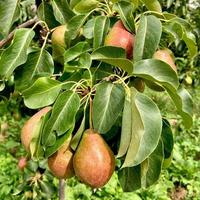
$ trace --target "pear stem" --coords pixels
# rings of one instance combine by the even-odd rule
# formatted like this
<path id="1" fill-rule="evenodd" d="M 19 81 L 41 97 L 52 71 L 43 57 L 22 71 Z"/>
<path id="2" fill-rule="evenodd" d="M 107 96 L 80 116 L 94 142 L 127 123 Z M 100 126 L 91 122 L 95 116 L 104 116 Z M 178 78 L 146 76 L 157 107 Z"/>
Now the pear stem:
<path id="1" fill-rule="evenodd" d="M 65 180 L 63 179 L 59 179 L 59 200 L 66 200 L 65 195 Z"/>
<path id="2" fill-rule="evenodd" d="M 90 110 L 89 121 L 90 129 L 93 129 L 92 116 L 93 102 L 91 96 L 90 97 Z"/>

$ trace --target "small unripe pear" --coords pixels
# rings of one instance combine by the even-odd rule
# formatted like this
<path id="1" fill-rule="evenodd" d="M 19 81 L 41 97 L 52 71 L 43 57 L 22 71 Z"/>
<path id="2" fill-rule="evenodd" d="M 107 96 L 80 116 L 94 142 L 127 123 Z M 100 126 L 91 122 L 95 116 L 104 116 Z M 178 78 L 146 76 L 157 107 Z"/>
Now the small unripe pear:
<path id="1" fill-rule="evenodd" d="M 167 63 L 168 64 L 169 64 L 174 71 L 177 72 L 177 68 L 174 62 L 173 55 L 173 53 L 168 49 L 161 49 L 163 50 L 159 50 L 154 53 L 153 58 L 160 60 Z"/>
<path id="2" fill-rule="evenodd" d="M 58 151 L 48 158 L 48 164 L 49 168 L 53 175 L 59 178 L 63 178 L 64 179 L 72 177 L 74 175 L 73 162 L 73 152 L 71 148 L 70 149 L 70 144 L 71 136 L 62 146 Z"/>
<path id="3" fill-rule="evenodd" d="M 101 136 L 100 134 L 91 129 L 87 129 L 84 133 L 80 143 L 75 153 L 73 160 L 73 164 L 76 176 L 84 183 L 92 187 L 93 188 L 99 188 L 103 186 L 108 182 L 112 175 L 114 171 L 115 167 L 115 158 L 113 153 L 107 144 Z"/>
<path id="4" fill-rule="evenodd" d="M 26 122 L 23 127 L 21 131 L 21 141 L 26 150 L 27 151 L 29 152 L 30 151 L 29 146 L 30 148 L 30 144 L 33 136 L 34 131 L 37 126 L 37 123 L 40 121 L 41 117 L 45 115 L 51 108 L 52 107 L 45 107 L 35 114 L 27 121 Z"/>
<path id="5" fill-rule="evenodd" d="M 67 27 L 66 25 L 63 25 L 56 27 L 52 34 L 51 38 L 52 42 L 53 45 L 57 45 L 65 48 L 66 47 L 65 40 L 65 32 L 67 28 Z"/>
<path id="6" fill-rule="evenodd" d="M 133 54 L 134 39 L 134 35 L 127 31 L 123 24 L 121 20 L 120 20 L 116 22 L 106 37 L 105 41 L 105 45 L 110 46 L 114 46 L 124 48 L 126 52 L 127 58 L 132 58 Z"/>
<path id="7" fill-rule="evenodd" d="M 22 171 L 23 171 L 27 164 L 27 158 L 25 157 L 21 157 L 18 162 L 18 168 Z"/>

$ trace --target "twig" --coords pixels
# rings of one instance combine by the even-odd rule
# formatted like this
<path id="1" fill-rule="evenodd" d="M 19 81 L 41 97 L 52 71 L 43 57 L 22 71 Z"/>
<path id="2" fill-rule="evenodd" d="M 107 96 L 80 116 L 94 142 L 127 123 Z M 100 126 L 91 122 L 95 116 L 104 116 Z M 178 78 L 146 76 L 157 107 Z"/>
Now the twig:
<path id="1" fill-rule="evenodd" d="M 59 179 L 59 200 L 65 200 L 65 180 L 63 179 Z"/>
<path id="2" fill-rule="evenodd" d="M 29 20 L 22 24 L 21 24 L 18 26 L 11 32 L 8 34 L 10 35 L 6 36 L 8 37 L 0 41 L 0 48 L 1 48 L 6 44 L 11 41 L 13 37 L 16 30 L 16 29 L 28 27 L 36 23 L 38 20 L 37 16 L 33 17 L 35 18 Z"/>

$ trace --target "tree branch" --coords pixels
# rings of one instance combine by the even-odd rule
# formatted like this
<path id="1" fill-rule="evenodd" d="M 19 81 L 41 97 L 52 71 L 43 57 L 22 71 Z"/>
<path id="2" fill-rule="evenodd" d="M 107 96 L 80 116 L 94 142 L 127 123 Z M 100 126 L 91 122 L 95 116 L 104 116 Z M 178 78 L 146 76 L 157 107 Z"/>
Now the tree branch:
<path id="1" fill-rule="evenodd" d="M 35 17 L 34 18 L 29 20 L 22 24 L 18 26 L 11 32 L 8 34 L 10 35 L 6 36 L 8 37 L 0 41 L 0 48 L 1 48 L 5 45 L 12 40 L 13 37 L 16 30 L 16 29 L 29 27 L 37 22 L 38 20 L 37 16 Z"/>
<path id="2" fill-rule="evenodd" d="M 63 179 L 59 179 L 59 200 L 65 200 L 65 180 Z"/>

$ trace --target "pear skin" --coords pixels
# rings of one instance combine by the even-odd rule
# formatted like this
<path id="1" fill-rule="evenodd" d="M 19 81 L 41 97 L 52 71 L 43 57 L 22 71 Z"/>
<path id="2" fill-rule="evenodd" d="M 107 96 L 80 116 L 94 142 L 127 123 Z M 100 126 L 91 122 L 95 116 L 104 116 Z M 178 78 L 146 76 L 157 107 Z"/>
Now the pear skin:
<path id="1" fill-rule="evenodd" d="M 127 31 L 123 24 L 121 20 L 120 20 L 116 22 L 106 37 L 105 41 L 105 45 L 108 46 L 114 46 L 124 48 L 126 52 L 127 58 L 131 59 L 133 55 L 134 37 L 134 35 Z"/>
<path id="2" fill-rule="evenodd" d="M 27 121 L 26 122 L 23 127 L 21 131 L 21 141 L 26 150 L 27 151 L 29 152 L 30 151 L 29 147 L 33 136 L 34 130 L 36 127 L 38 122 L 40 121 L 41 117 L 45 115 L 51 108 L 52 107 L 45 107 L 35 114 Z"/>
<path id="3" fill-rule="evenodd" d="M 60 46 L 64 48 L 66 48 L 65 39 L 64 40 L 65 36 L 65 32 L 67 28 L 67 27 L 66 25 L 63 25 L 56 27 L 52 34 L 51 38 L 52 42 L 53 45 Z"/>
<path id="4" fill-rule="evenodd" d="M 71 148 L 70 149 L 70 144 L 71 136 L 62 146 L 58 151 L 48 158 L 48 164 L 49 168 L 53 175 L 59 178 L 61 178 L 66 179 L 71 177 L 74 175 L 73 162 L 73 152 Z"/>
<path id="5" fill-rule="evenodd" d="M 115 158 L 113 153 L 107 144 L 101 136 L 100 134 L 91 129 L 87 129 L 84 133 L 80 143 L 75 153 L 73 160 L 73 164 L 76 176 L 84 183 L 88 185 L 93 188 L 100 188 L 106 184 L 108 182 L 112 175 L 115 169 Z"/>

